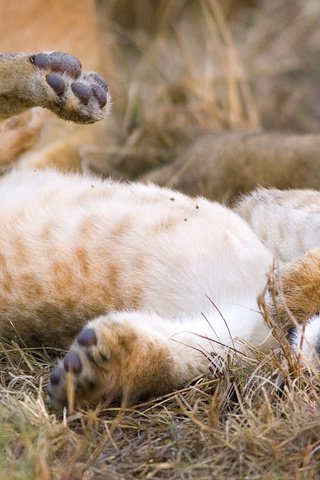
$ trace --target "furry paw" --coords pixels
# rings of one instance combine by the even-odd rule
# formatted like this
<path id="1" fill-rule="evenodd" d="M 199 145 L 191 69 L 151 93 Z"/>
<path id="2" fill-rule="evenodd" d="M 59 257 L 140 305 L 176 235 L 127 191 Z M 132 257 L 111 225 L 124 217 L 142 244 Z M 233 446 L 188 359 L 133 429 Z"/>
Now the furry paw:
<path id="1" fill-rule="evenodd" d="M 79 334 L 61 363 L 51 374 L 48 389 L 48 397 L 51 402 L 60 405 L 80 404 L 98 399 L 103 399 L 108 403 L 120 400 L 125 391 L 129 387 L 133 377 L 132 365 L 137 362 L 138 364 L 143 360 L 139 358 L 139 342 L 137 334 L 131 325 L 124 321 L 120 322 L 109 317 L 99 317 L 88 324 Z M 139 388 L 135 377 L 135 390 Z M 141 365 L 136 367 L 141 369 Z"/>
<path id="2" fill-rule="evenodd" d="M 108 89 L 107 85 L 102 77 L 96 73 L 92 72 L 90 73 L 81 71 L 81 64 L 79 60 L 71 55 L 65 53 L 55 52 L 50 53 L 40 53 L 30 56 L 30 61 L 35 68 L 34 75 L 30 80 L 37 84 L 35 87 L 36 96 L 38 96 L 38 91 L 42 92 L 42 98 L 37 103 L 51 110 L 61 118 L 81 123 L 93 123 L 101 119 L 105 116 L 108 102 Z"/>
<path id="3" fill-rule="evenodd" d="M 48 387 L 48 401 L 58 405 L 72 405 L 102 399 L 108 404 L 112 402 L 122 400 L 123 404 L 127 405 L 139 399 L 168 392 L 175 387 L 172 360 L 166 344 L 158 337 L 138 328 L 129 321 L 123 313 L 100 317 L 90 322 L 79 334 L 61 363 L 51 374 Z"/>
<path id="4" fill-rule="evenodd" d="M 85 401 L 92 401 L 104 397 L 108 400 L 111 401 L 120 394 L 119 389 L 115 387 L 115 376 L 119 375 L 119 359 L 116 350 L 116 346 L 112 338 L 112 331 L 114 327 L 111 323 L 109 328 L 104 328 L 99 324 L 94 327 L 85 327 L 79 334 L 61 363 L 51 374 L 48 389 L 48 397 L 51 402 L 58 405 L 65 405 L 70 404 L 70 398 L 75 399 L 76 403 L 82 403 Z"/>

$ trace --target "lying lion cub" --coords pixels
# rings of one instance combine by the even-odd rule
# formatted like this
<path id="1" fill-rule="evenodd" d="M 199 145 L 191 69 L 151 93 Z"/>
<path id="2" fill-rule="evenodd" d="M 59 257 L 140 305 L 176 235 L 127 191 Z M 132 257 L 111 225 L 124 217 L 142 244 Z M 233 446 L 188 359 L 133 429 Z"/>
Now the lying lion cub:
<path id="1" fill-rule="evenodd" d="M 177 389 L 212 367 L 213 357 L 223 359 L 230 350 L 244 351 L 244 340 L 267 352 L 277 344 L 257 307 L 257 298 L 263 289 L 276 256 L 281 274 L 281 295 L 269 297 L 270 311 L 282 321 L 285 329 L 292 327 L 290 311 L 295 315 L 291 337 L 292 349 L 300 352 L 308 365 L 317 367 L 319 363 L 320 321 L 318 313 L 320 293 L 320 249 L 310 250 L 320 244 L 320 192 L 260 190 L 241 200 L 235 211 L 200 197 L 191 198 L 175 191 L 151 185 L 119 183 L 87 176 L 60 173 L 51 170 L 12 171 L 0 179 L 1 217 L 0 248 L 0 334 L 8 338 L 16 337 L 29 346 L 40 345 L 65 348 L 76 337 L 63 361 L 52 373 L 48 389 L 50 399 L 57 404 L 66 405 L 71 386 L 77 403 L 103 398 L 109 402 L 123 398 L 131 402 L 143 397 L 161 394 Z M 81 73 L 80 64 L 74 57 L 56 52 L 51 54 L 0 56 L 0 71 L 6 87 L 2 87 L 0 112 L 4 116 L 37 105 L 47 107 L 63 118 L 87 122 L 98 120 L 107 110 L 108 94 L 103 78 L 93 73 Z M 4 81 L 8 64 L 16 73 L 15 78 Z"/>

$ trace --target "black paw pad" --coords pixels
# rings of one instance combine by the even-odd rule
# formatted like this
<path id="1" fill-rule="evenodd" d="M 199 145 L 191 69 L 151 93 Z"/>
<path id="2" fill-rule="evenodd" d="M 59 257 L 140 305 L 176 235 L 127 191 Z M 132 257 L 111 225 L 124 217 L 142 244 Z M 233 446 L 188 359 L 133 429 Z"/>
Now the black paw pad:
<path id="1" fill-rule="evenodd" d="M 96 345 L 97 343 L 97 338 L 94 329 L 90 328 L 84 328 L 79 334 L 77 338 L 78 345 L 79 344 L 83 346 L 89 346 Z"/>
<path id="2" fill-rule="evenodd" d="M 71 85 L 72 92 L 73 92 L 75 96 L 79 99 L 82 104 L 87 105 L 90 98 L 90 88 L 86 85 L 80 82 L 73 82 Z"/>
<path id="3" fill-rule="evenodd" d="M 106 93 L 107 91 L 108 93 L 108 88 L 107 84 L 103 78 L 98 74 L 94 72 L 90 74 L 90 77 L 94 79 L 94 82 L 104 89 Z"/>
<path id="4" fill-rule="evenodd" d="M 61 95 L 64 92 L 65 88 L 65 83 L 63 78 L 59 74 L 51 73 L 53 74 L 49 74 L 46 76 L 46 80 L 50 87 L 54 90 L 57 95 Z"/>
<path id="5" fill-rule="evenodd" d="M 66 371 L 71 371 L 75 373 L 80 373 L 82 369 L 82 365 L 79 357 L 77 353 L 72 351 L 70 351 L 65 357 L 63 361 L 63 365 Z"/>
<path id="6" fill-rule="evenodd" d="M 62 369 L 59 367 L 58 367 L 51 373 L 50 378 L 50 384 L 53 385 L 57 385 L 60 383 L 62 374 Z"/>
<path id="7" fill-rule="evenodd" d="M 107 94 L 105 90 L 100 86 L 96 85 L 92 85 L 91 88 L 92 92 L 94 96 L 97 100 L 100 108 L 102 108 L 106 105 L 107 101 Z"/>
<path id="8" fill-rule="evenodd" d="M 81 73 L 81 64 L 79 60 L 75 57 L 69 54 L 58 52 L 54 52 L 49 54 L 45 53 L 40 53 L 32 56 L 31 59 L 32 62 L 37 68 L 50 70 L 53 72 L 66 73 L 73 78 L 78 78 Z"/>

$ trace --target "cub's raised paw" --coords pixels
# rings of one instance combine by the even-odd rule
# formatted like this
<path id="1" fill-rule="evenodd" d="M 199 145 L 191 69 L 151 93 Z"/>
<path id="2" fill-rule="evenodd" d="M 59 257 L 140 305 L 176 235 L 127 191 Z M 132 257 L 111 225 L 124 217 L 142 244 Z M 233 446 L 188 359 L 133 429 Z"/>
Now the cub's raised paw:
<path id="1" fill-rule="evenodd" d="M 20 113 L 29 108 L 38 106 L 47 108 L 63 119 L 81 123 L 93 123 L 103 118 L 107 112 L 110 98 L 107 85 L 103 78 L 95 72 L 82 72 L 80 60 L 69 54 L 58 52 L 40 53 L 31 55 L 23 53 L 5 54 L 0 54 L 0 117 L 5 118 Z"/>
<path id="2" fill-rule="evenodd" d="M 42 105 L 50 109 L 60 117 L 69 120 L 82 123 L 92 123 L 103 118 L 106 113 L 106 107 L 108 100 L 108 88 L 106 83 L 102 77 L 98 74 L 93 72 L 81 72 L 81 62 L 76 58 L 69 54 L 57 52 L 50 53 L 40 53 L 30 56 L 30 60 L 35 68 L 35 82 L 42 82 L 44 96 Z"/>

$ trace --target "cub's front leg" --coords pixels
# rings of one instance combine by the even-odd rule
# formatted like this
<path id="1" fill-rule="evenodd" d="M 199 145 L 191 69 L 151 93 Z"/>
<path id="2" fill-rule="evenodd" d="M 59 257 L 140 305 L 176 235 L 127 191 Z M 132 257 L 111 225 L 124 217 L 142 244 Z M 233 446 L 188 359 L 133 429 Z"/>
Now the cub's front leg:
<path id="1" fill-rule="evenodd" d="M 126 405 L 141 399 L 168 393 L 183 386 L 198 375 L 208 372 L 209 361 L 205 353 L 210 347 L 210 341 L 183 331 L 183 326 L 170 324 L 159 316 L 140 313 L 120 312 L 96 318 L 88 323 L 75 340 L 61 364 L 51 374 L 48 390 L 48 397 L 51 402 L 60 405 L 68 405 L 72 396 L 77 404 L 101 398 L 108 402 L 120 400 Z M 199 347 L 201 342 L 205 345 L 202 353 Z"/>
<path id="2" fill-rule="evenodd" d="M 71 55 L 58 52 L 38 53 L 33 55 L 22 53 L 0 54 L 0 118 L 6 118 L 12 116 L 32 107 L 38 106 L 47 108 L 63 119 L 81 123 L 93 123 L 103 118 L 107 112 L 109 96 L 107 85 L 101 76 L 93 72 L 82 72 L 80 61 Z"/>

